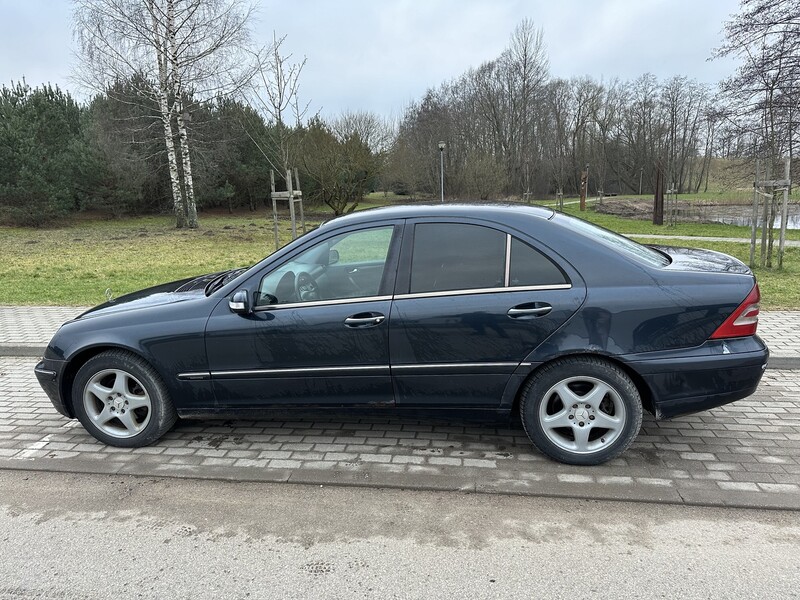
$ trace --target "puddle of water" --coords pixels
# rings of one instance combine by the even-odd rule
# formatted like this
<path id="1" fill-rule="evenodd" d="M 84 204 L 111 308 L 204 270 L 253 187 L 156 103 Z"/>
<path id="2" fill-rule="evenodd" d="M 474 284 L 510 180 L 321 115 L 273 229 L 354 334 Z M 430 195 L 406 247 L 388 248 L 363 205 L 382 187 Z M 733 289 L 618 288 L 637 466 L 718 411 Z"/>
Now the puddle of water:
<path id="1" fill-rule="evenodd" d="M 751 227 L 752 225 L 752 215 L 746 217 L 742 216 L 728 216 L 712 217 L 712 219 L 718 222 L 726 224 L 739 225 Z M 787 229 L 800 229 L 800 215 L 788 215 L 787 225 Z M 779 215 L 774 222 L 774 228 L 779 230 L 781 223 L 781 219 Z M 762 220 L 759 219 L 759 226 Z"/>
<path id="2" fill-rule="evenodd" d="M 752 206 L 743 206 L 731 206 L 707 207 L 700 208 L 696 210 L 679 208 L 678 213 L 679 217 L 699 217 L 704 220 L 727 224 L 752 227 Z M 800 229 L 800 205 L 796 204 L 788 205 L 788 212 L 787 229 Z M 780 229 L 781 220 L 779 213 L 774 222 L 774 229 Z M 761 224 L 761 212 L 758 221 L 759 227 Z"/>

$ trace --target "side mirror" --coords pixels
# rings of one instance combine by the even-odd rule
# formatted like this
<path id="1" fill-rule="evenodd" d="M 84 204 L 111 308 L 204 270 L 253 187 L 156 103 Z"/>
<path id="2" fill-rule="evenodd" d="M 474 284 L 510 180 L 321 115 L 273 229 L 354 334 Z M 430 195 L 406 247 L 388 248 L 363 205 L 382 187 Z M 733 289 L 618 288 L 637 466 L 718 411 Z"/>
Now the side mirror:
<path id="1" fill-rule="evenodd" d="M 251 308 L 249 300 L 249 296 L 247 290 L 238 290 L 233 294 L 229 300 L 229 307 L 232 312 L 242 315 L 247 315 L 251 313 Z"/>
<path id="2" fill-rule="evenodd" d="M 339 256 L 338 250 L 334 249 L 330 249 L 329 254 L 328 265 L 333 265 L 339 262 L 340 257 Z"/>

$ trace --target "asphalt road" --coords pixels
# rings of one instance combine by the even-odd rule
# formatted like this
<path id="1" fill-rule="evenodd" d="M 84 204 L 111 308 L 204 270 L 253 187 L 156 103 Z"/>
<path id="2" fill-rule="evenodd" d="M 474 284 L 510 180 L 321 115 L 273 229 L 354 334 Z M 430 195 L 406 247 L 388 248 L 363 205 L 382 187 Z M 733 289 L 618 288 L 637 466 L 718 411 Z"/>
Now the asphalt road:
<path id="1" fill-rule="evenodd" d="M 800 598 L 800 518 L 793 512 L 695 508 L 637 503 L 614 503 L 491 495 L 245 483 L 30 472 L 0 471 L 0 598 L 50 599 L 107 598 L 500 598 Z"/>

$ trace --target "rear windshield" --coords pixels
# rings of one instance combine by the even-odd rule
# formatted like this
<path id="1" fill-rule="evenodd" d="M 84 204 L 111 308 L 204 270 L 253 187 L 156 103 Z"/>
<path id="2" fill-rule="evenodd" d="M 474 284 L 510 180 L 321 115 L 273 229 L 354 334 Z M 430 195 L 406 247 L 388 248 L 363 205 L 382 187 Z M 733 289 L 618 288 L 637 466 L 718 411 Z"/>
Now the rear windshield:
<path id="1" fill-rule="evenodd" d="M 668 256 L 614 232 L 570 215 L 562 214 L 562 218 L 566 220 L 570 228 L 588 236 L 605 245 L 655 267 L 663 267 L 671 264 Z"/>

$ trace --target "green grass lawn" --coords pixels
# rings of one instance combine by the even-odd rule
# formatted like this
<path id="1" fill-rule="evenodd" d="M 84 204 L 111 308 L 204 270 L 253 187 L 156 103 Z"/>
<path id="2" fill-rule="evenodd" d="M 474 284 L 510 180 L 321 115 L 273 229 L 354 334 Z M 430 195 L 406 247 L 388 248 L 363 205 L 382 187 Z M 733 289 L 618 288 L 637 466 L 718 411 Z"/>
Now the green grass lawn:
<path id="1" fill-rule="evenodd" d="M 115 296 L 156 284 L 200 274 L 252 264 L 275 250 L 272 223 L 262 216 L 201 216 L 201 229 L 194 231 L 175 230 L 173 217 L 148 217 L 119 220 L 85 221 L 69 227 L 40 230 L 24 228 L 0 228 L 0 304 L 51 305 L 93 305 L 105 301 L 104 291 L 110 287 Z M 282 246 L 290 240 L 291 232 L 288 222 L 282 220 L 279 233 Z"/>
<path id="2" fill-rule="evenodd" d="M 264 213 L 249 215 L 200 215 L 201 228 L 196 231 L 176 231 L 172 217 L 145 217 L 116 220 L 86 220 L 51 229 L 8 228 L 0 227 L 0 304 L 43 305 L 93 305 L 105 301 L 104 291 L 109 287 L 115 296 L 156 284 L 195 275 L 252 264 L 275 250 L 272 223 Z M 756 269 L 766 308 L 800 308 L 800 249 L 790 247 L 786 254 L 784 271 Z M 617 231 L 640 234 L 669 234 L 748 238 L 747 228 L 725 225 L 682 224 L 675 227 L 656 227 L 644 221 L 629 220 L 587 211 L 579 216 Z M 703 247 L 719 250 L 747 260 L 749 249 L 747 244 L 724 242 L 698 242 L 651 240 L 656 243 Z M 288 221 L 282 221 L 280 227 L 281 245 L 291 238 Z M 577 207 L 569 206 L 568 213 L 579 214 Z M 790 239 L 800 239 L 800 232 L 792 232 Z"/>

